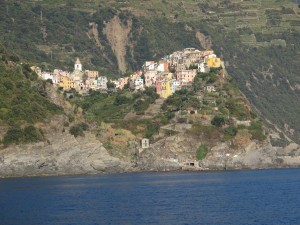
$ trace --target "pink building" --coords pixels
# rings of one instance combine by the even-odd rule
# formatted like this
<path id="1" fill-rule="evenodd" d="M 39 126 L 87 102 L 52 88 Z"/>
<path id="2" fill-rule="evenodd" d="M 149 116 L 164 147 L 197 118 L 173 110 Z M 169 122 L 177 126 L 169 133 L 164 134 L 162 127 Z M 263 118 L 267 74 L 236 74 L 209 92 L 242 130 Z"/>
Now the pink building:
<path id="1" fill-rule="evenodd" d="M 195 77 L 197 74 L 197 70 L 195 69 L 193 70 L 182 70 L 177 72 L 177 80 L 181 82 L 182 83 L 191 83 L 193 82 Z"/>
<path id="2" fill-rule="evenodd" d="M 124 89 L 124 87 L 127 83 L 128 85 L 129 79 L 129 77 L 125 77 L 123 78 L 119 78 L 118 82 L 119 80 L 119 89 L 122 89 L 120 90 Z"/>
<path id="3" fill-rule="evenodd" d="M 162 79 L 158 78 L 156 81 L 156 93 L 159 95 L 161 95 L 162 91 Z"/>

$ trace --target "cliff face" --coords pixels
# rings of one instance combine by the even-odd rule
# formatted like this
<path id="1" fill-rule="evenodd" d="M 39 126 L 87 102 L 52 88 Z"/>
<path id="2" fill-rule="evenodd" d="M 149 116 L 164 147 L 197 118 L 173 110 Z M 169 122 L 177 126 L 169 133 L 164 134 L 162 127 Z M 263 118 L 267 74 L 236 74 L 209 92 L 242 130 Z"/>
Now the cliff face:
<path id="1" fill-rule="evenodd" d="M 255 169 L 264 168 L 297 167 L 300 165 L 300 146 L 294 143 L 292 143 L 285 147 L 275 147 L 270 144 L 269 140 L 267 140 L 263 143 L 259 143 L 255 141 L 250 141 L 243 146 L 233 147 L 231 142 L 215 143 L 214 147 L 210 149 L 205 159 L 199 161 L 199 169 L 221 170 L 232 169 Z M 172 162 L 174 167 L 175 164 L 179 165 L 183 168 L 194 169 L 186 166 L 188 162 L 194 162 L 198 163 L 194 158 L 197 149 L 200 143 L 198 140 L 188 135 L 179 134 L 160 141 L 152 145 L 150 149 L 143 151 L 140 155 L 140 166 L 145 169 L 159 169 L 158 163 L 163 161 Z"/>
<path id="2" fill-rule="evenodd" d="M 47 131 L 52 133 L 46 134 L 49 141 L 33 144 L 29 144 L 10 147 L 0 151 L 0 177 L 29 176 L 86 174 L 146 171 L 165 171 L 186 169 L 191 170 L 198 170 L 251 169 L 266 168 L 289 167 L 296 167 L 300 165 L 300 147 L 296 144 L 291 144 L 286 147 L 272 147 L 268 141 L 262 144 L 251 141 L 242 147 L 236 148 L 232 148 L 229 143 L 218 143 L 210 150 L 205 159 L 199 161 L 199 167 L 187 166 L 187 162 L 194 162 L 193 157 L 200 142 L 197 139 L 185 134 L 180 134 L 162 139 L 154 144 L 148 149 L 136 153 L 134 158 L 123 161 L 110 155 L 99 140 L 90 132 L 86 132 L 84 137 L 75 138 L 67 132 L 62 133 L 60 125 L 63 118 L 56 118 L 56 123 L 52 123 L 52 128 Z"/>
<path id="3" fill-rule="evenodd" d="M 103 172 L 117 172 L 132 171 L 134 170 L 129 162 L 122 162 L 118 159 L 110 156 L 106 150 L 93 134 L 87 132 L 84 137 L 80 137 L 76 138 L 67 132 L 62 132 L 62 128 L 59 124 L 63 124 L 63 117 L 55 117 L 56 122 L 46 131 L 47 142 L 42 142 L 34 144 L 31 144 L 12 146 L 0 151 L 0 177 L 17 176 L 59 175 L 70 174 L 102 173 Z"/>

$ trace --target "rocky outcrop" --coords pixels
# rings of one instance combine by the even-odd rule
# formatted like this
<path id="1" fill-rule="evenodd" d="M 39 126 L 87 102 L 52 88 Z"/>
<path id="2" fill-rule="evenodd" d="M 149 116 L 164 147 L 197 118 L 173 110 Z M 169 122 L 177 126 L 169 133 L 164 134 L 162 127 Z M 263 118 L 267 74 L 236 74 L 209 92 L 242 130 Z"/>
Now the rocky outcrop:
<path id="1" fill-rule="evenodd" d="M 57 175 L 72 174 L 78 174 L 111 172 L 121 172 L 134 171 L 134 169 L 130 163 L 122 162 L 118 159 L 110 156 L 100 142 L 96 139 L 94 134 L 86 133 L 85 137 L 74 138 L 72 135 L 65 133 L 63 135 L 58 131 L 48 143 L 42 143 L 13 146 L 0 151 L 0 177 L 19 176 Z"/>
<path id="2" fill-rule="evenodd" d="M 168 165 L 170 166 L 169 170 L 174 170 L 180 167 L 184 169 L 192 169 L 186 166 L 188 162 L 196 162 L 194 166 L 199 166 L 199 170 L 209 169 L 210 170 L 244 169 L 274 168 L 295 167 L 300 167 L 300 146 L 294 143 L 291 144 L 285 147 L 273 147 L 268 140 L 264 142 L 250 141 L 239 147 L 233 146 L 231 142 L 215 143 L 205 158 L 205 159 L 198 161 L 195 159 L 196 151 L 201 143 L 200 140 L 189 135 L 181 133 L 177 135 L 165 138 L 152 145 L 150 149 L 144 150 L 140 155 L 141 158 L 140 163 L 142 167 L 151 170 L 151 166 L 156 169 L 160 167 L 156 165 L 159 161 L 162 165 Z"/>
<path id="3" fill-rule="evenodd" d="M 229 145 L 224 143 L 213 148 L 204 160 L 200 161 L 200 166 L 205 168 L 221 170 L 224 169 L 254 169 L 273 168 L 296 167 L 300 167 L 300 146 L 296 144 L 291 144 L 286 147 L 275 147 L 268 143 L 260 144 L 253 141 L 247 147 L 239 149 L 232 149 Z"/>

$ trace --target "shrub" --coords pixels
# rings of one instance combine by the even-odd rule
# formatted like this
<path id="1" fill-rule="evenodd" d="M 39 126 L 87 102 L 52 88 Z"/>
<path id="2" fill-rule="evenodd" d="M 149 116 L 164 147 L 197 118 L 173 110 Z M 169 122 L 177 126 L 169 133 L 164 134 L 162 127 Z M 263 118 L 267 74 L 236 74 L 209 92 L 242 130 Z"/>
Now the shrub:
<path id="1" fill-rule="evenodd" d="M 24 136 L 23 129 L 19 127 L 13 127 L 9 128 L 5 135 L 3 139 L 3 143 L 4 145 L 8 145 L 13 143 L 18 144 L 22 143 L 23 141 Z"/>
<path id="2" fill-rule="evenodd" d="M 70 134 L 74 135 L 74 137 L 80 136 L 84 136 L 84 131 L 88 130 L 88 125 L 85 123 L 82 123 L 75 125 L 71 127 L 69 131 L 70 133 Z"/>
<path id="3" fill-rule="evenodd" d="M 211 124 L 217 127 L 220 127 L 224 125 L 225 123 L 225 119 L 224 118 L 219 116 L 216 116 L 212 119 Z"/>
<path id="4" fill-rule="evenodd" d="M 115 105 L 120 105 L 130 103 L 131 99 L 124 95 L 117 95 L 114 102 Z"/>
<path id="5" fill-rule="evenodd" d="M 16 126 L 9 128 L 3 139 L 3 144 L 6 145 L 13 144 L 13 143 L 17 144 L 28 143 L 36 142 L 45 140 L 44 139 L 44 136 L 42 130 L 38 129 L 32 125 L 29 125 L 23 129 L 17 126 Z"/>
<path id="6" fill-rule="evenodd" d="M 199 160 L 201 160 L 205 158 L 208 152 L 208 149 L 206 145 L 205 144 L 201 144 L 197 150 L 196 154 L 196 158 Z"/>
<path id="7" fill-rule="evenodd" d="M 44 138 L 42 131 L 38 129 L 31 125 L 24 128 L 24 142 L 35 142 L 42 141 Z"/>
<path id="8" fill-rule="evenodd" d="M 238 130 L 237 128 L 233 126 L 229 126 L 229 127 L 224 129 L 224 138 L 225 140 L 229 140 L 236 136 Z"/>
<path id="9" fill-rule="evenodd" d="M 260 122 L 252 122 L 249 128 L 248 127 L 250 134 L 251 132 L 252 138 L 252 139 L 259 140 L 257 141 L 262 141 L 266 139 L 266 137 L 263 130 L 262 125 Z"/>
<path id="10" fill-rule="evenodd" d="M 81 129 L 79 128 L 81 127 L 76 126 L 72 126 L 69 131 L 70 133 L 70 134 L 74 135 L 74 137 L 80 136 L 84 136 L 83 130 Z"/>

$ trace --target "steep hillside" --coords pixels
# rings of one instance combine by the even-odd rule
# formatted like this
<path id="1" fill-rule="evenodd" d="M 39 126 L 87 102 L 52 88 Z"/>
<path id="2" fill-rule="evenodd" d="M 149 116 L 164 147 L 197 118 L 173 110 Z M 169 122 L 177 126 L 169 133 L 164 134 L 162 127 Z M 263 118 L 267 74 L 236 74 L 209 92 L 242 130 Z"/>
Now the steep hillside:
<path id="1" fill-rule="evenodd" d="M 300 143 L 299 116 L 300 110 L 298 65 L 300 58 L 300 24 L 299 19 L 300 13 L 299 6 L 292 1 L 282 0 L 261 0 L 245 1 L 229 0 L 205 1 L 155 0 L 143 1 L 132 0 L 126 1 L 105 1 L 101 0 L 93 1 L 78 0 L 74 1 L 67 0 L 47 1 L 18 1 L 9 0 L 0 2 L 0 21 L 1 41 L 25 60 L 43 65 L 43 68 L 59 67 L 63 68 L 71 67 L 75 57 L 80 56 L 87 69 L 92 68 L 100 70 L 104 75 L 118 76 L 126 70 L 137 70 L 146 59 L 156 59 L 166 54 L 185 47 L 207 48 L 212 47 L 224 60 L 227 69 L 237 82 L 238 86 L 271 126 L 277 128 L 288 135 L 296 141 Z M 91 30 L 91 22 L 94 26 Z M 114 22 L 116 26 L 112 29 Z M 113 35 L 120 33 L 123 35 Z"/>
<path id="2" fill-rule="evenodd" d="M 31 142 L 44 141 L 44 135 L 42 130 L 34 125 L 38 122 L 45 122 L 52 116 L 56 114 L 62 114 L 62 108 L 51 102 L 47 97 L 47 93 L 46 89 L 47 83 L 37 79 L 37 74 L 33 72 L 28 64 L 19 63 L 19 58 L 14 55 L 10 55 L 2 45 L 0 45 L 0 115 L 1 132 L 0 135 L 2 144 L 7 145 L 14 143 L 18 144 Z"/>

